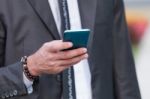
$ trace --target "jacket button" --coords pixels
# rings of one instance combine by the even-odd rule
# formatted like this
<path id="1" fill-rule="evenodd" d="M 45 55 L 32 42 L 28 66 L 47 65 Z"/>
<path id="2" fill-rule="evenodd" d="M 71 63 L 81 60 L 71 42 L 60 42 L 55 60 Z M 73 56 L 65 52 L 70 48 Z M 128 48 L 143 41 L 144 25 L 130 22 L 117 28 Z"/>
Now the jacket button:
<path id="1" fill-rule="evenodd" d="M 1 98 L 4 99 L 6 98 L 5 95 L 2 95 Z"/>
<path id="2" fill-rule="evenodd" d="M 8 98 L 10 97 L 8 93 L 5 93 L 5 97 Z"/>
<path id="3" fill-rule="evenodd" d="M 59 75 L 55 76 L 57 77 L 57 81 L 61 82 L 62 78 L 60 73 Z"/>
<path id="4" fill-rule="evenodd" d="M 9 96 L 10 94 L 10 97 L 12 97 L 14 96 L 13 92 L 14 91 L 10 92 Z"/>
<path id="5" fill-rule="evenodd" d="M 18 92 L 16 91 L 18 90 L 14 90 L 13 93 L 14 96 L 16 96 Z"/>

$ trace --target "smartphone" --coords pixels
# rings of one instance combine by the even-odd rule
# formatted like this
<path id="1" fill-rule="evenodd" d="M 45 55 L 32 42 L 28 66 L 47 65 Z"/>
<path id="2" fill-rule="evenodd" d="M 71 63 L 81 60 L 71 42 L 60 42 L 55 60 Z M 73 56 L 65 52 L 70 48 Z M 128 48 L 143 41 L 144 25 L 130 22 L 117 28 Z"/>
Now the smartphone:
<path id="1" fill-rule="evenodd" d="M 87 48 L 88 41 L 90 32 L 90 29 L 80 29 L 78 30 L 68 30 L 64 31 L 63 40 L 64 42 L 69 41 L 73 43 L 73 47 L 69 49 L 74 49 L 83 47 Z"/>

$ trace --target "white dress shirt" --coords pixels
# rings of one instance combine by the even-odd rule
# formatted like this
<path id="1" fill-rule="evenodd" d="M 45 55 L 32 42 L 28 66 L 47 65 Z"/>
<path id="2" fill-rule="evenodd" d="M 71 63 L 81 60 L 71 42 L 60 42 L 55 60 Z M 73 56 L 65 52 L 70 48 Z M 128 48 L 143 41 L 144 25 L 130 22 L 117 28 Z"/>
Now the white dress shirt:
<path id="1" fill-rule="evenodd" d="M 88 62 L 86 58 L 85 60 L 84 60 L 79 63 L 75 65 L 74 66 L 75 79 L 76 95 L 77 99 L 92 99 L 91 84 L 91 75 Z M 82 28 L 81 24 L 81 20 L 79 10 L 78 3 L 77 1 L 79 0 L 67 0 L 68 4 L 69 15 L 70 21 L 71 29 L 80 29 Z"/>
<path id="2" fill-rule="evenodd" d="M 91 80 L 91 75 L 88 62 L 86 58 L 85 60 L 84 60 L 79 63 L 75 65 L 74 66 L 75 80 L 76 94 L 76 98 L 79 99 L 92 99 Z M 71 29 L 81 29 L 81 27 L 82 29 L 80 16 L 78 4 L 77 0 L 67 0 L 68 4 L 69 15 L 70 21 Z M 49 0 L 49 4 L 51 8 L 55 22 L 60 35 L 61 35 L 61 20 L 59 7 L 58 0 Z M 24 80 L 25 84 L 28 89 L 28 93 L 30 93 L 34 90 L 31 87 L 33 82 L 30 82 L 24 75 Z"/>

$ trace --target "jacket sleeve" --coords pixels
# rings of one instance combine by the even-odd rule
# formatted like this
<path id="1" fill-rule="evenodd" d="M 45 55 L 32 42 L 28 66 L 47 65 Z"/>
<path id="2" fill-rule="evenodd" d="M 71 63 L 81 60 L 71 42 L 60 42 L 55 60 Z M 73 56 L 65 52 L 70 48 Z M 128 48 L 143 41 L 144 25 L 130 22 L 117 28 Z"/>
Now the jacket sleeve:
<path id="1" fill-rule="evenodd" d="M 4 56 L 5 52 L 5 33 L 1 20 L 0 23 L 0 99 L 4 99 L 12 97 L 19 96 L 27 94 L 27 92 L 25 86 L 23 82 L 23 79 L 22 66 L 20 62 L 13 64 L 9 66 L 4 66 L 4 62 L 5 56 L 4 58 L 5 54 Z"/>
<path id="2" fill-rule="evenodd" d="M 114 80 L 115 94 L 116 98 L 114 99 L 141 99 L 138 83 L 135 70 L 135 66 L 132 54 L 130 42 L 129 35 L 127 28 L 127 25 L 125 19 L 124 9 L 123 0 L 116 0 L 114 10 L 114 25 L 113 38 L 114 60 L 114 76 L 115 82 Z"/>

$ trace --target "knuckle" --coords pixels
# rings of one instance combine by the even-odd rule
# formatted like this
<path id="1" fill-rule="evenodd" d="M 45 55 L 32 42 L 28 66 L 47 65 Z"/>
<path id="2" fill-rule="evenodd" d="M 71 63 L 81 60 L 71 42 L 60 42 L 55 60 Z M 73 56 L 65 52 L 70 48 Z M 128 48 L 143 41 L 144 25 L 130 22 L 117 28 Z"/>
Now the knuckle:
<path id="1" fill-rule="evenodd" d="M 84 53 L 83 50 L 79 49 L 78 52 L 80 54 Z"/>
<path id="2" fill-rule="evenodd" d="M 60 52 L 59 57 L 63 58 L 67 55 L 66 54 L 65 52 Z"/>
<path id="3" fill-rule="evenodd" d="M 54 62 L 49 62 L 49 66 L 56 66 L 56 63 Z"/>
<path id="4" fill-rule="evenodd" d="M 66 52 L 63 52 L 59 54 L 59 56 L 61 59 L 65 59 L 70 58 L 70 54 Z"/>
<path id="5" fill-rule="evenodd" d="M 72 64 L 76 62 L 76 59 L 71 59 L 70 62 L 70 64 Z"/>
<path id="6" fill-rule="evenodd" d="M 75 57 L 77 53 L 74 51 L 70 51 L 64 54 L 66 55 L 63 56 L 70 58 Z"/>
<path id="7" fill-rule="evenodd" d="M 48 47 L 49 43 L 48 45 L 48 42 L 47 42 L 43 44 L 44 47 Z"/>
<path id="8" fill-rule="evenodd" d="M 46 49 L 48 49 L 50 46 L 51 45 L 47 42 L 43 44 L 43 48 Z"/>
<path id="9" fill-rule="evenodd" d="M 62 57 L 70 58 L 71 57 L 71 53 L 64 53 Z"/>
<path id="10" fill-rule="evenodd" d="M 62 44 L 62 48 L 66 49 L 72 47 L 72 43 L 65 42 Z"/>
<path id="11" fill-rule="evenodd" d="M 71 53 L 75 56 L 76 56 L 80 55 L 82 52 L 80 50 L 76 50 Z"/>
<path id="12" fill-rule="evenodd" d="M 56 55 L 52 53 L 47 53 L 47 58 L 49 62 L 54 61 L 56 59 Z"/>

